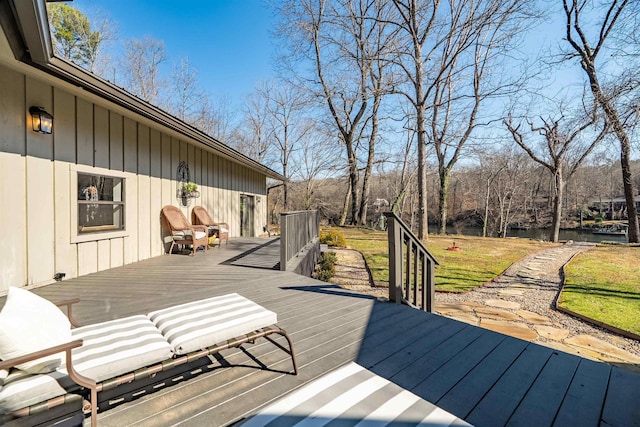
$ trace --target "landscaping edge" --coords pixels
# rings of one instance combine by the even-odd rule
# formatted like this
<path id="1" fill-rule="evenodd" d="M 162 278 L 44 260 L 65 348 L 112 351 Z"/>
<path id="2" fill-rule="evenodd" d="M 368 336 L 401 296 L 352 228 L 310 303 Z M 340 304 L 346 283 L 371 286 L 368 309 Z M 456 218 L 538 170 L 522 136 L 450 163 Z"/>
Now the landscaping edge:
<path id="1" fill-rule="evenodd" d="M 582 320 L 586 322 L 622 336 L 628 338 L 640 341 L 640 335 L 627 331 L 606 323 L 593 319 L 589 317 L 560 306 L 563 301 L 561 296 L 565 286 L 565 268 L 573 259 L 578 254 L 576 254 L 564 265 L 561 267 L 560 271 L 561 285 L 557 296 L 553 304 L 554 308 L 559 311 Z"/>

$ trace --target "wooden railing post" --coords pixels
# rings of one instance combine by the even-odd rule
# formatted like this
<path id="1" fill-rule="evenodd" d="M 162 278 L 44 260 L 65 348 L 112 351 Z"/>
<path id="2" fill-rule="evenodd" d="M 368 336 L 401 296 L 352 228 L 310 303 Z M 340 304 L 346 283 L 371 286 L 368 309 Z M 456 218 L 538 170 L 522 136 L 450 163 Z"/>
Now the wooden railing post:
<path id="1" fill-rule="evenodd" d="M 435 286 L 435 265 L 439 264 L 423 244 L 399 218 L 392 211 L 384 214 L 387 219 L 389 260 L 389 300 L 398 303 L 405 303 L 428 312 L 432 312 L 434 308 Z"/>
<path id="2" fill-rule="evenodd" d="M 402 301 L 402 246 L 400 232 L 401 234 L 400 226 L 395 219 L 395 215 L 389 215 L 385 214 L 387 218 L 388 236 L 389 268 L 389 300 L 400 304 Z"/>
<path id="3" fill-rule="evenodd" d="M 281 215 L 280 228 L 280 271 L 286 271 L 287 266 L 287 262 L 289 259 L 287 247 L 288 247 L 288 225 L 287 227 L 288 217 L 285 215 Z"/>

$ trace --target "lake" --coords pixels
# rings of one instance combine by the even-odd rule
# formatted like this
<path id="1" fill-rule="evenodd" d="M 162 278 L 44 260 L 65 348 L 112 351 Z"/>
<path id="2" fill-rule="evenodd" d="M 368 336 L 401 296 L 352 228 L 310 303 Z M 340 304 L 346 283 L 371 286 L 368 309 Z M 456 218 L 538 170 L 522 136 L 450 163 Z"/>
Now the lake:
<path id="1" fill-rule="evenodd" d="M 627 243 L 627 236 L 594 234 L 587 230 L 583 231 L 577 230 L 560 230 L 559 235 L 559 241 L 564 241 L 571 240 L 581 242 L 593 242 L 598 243 L 603 241 L 621 243 Z M 537 229 L 534 228 L 526 230 L 508 229 L 507 237 L 529 238 L 539 240 L 549 241 L 551 229 Z M 465 227 L 458 231 L 463 235 L 476 236 L 482 236 L 482 228 L 478 227 Z M 429 233 L 437 234 L 439 227 L 429 225 Z M 447 234 L 457 234 L 456 230 L 452 227 L 447 227 Z"/>

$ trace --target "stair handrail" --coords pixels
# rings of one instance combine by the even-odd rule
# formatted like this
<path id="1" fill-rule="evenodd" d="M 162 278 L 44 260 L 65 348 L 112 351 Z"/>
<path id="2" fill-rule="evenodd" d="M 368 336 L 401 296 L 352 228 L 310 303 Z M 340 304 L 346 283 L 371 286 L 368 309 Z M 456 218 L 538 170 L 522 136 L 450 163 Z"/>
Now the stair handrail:
<path id="1" fill-rule="evenodd" d="M 435 285 L 435 265 L 439 265 L 438 261 L 404 222 L 393 212 L 384 212 L 387 222 L 389 257 L 389 300 L 398 303 L 404 303 L 431 313 L 434 307 Z M 406 273 L 403 278 L 403 265 L 406 265 Z M 406 244 L 406 251 L 402 250 Z M 403 258 L 403 253 L 407 256 Z"/>

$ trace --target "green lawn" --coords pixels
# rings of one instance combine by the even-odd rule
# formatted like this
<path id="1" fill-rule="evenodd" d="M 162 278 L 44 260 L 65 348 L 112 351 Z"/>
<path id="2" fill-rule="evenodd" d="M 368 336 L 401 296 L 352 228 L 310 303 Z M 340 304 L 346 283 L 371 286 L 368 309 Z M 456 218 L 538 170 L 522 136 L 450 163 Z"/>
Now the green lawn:
<path id="1" fill-rule="evenodd" d="M 623 247 L 601 246 L 578 256 L 571 261 L 566 269 L 566 277 L 561 306 L 591 318 L 631 332 L 640 335 L 640 247 Z"/>
<path id="2" fill-rule="evenodd" d="M 508 239 L 484 238 L 458 235 L 454 236 L 446 236 L 430 235 L 426 245 L 427 249 L 433 254 L 440 264 L 436 269 L 436 290 L 441 291 L 463 292 L 468 291 L 489 281 L 501 273 L 514 262 L 529 254 L 551 247 L 553 244 L 521 239 Z M 388 260 L 387 233 L 366 229 L 346 227 L 342 228 L 335 227 L 346 237 L 348 246 L 361 252 L 364 256 L 372 272 L 376 284 L 380 286 L 388 285 Z M 453 246 L 454 241 L 456 246 L 460 247 L 461 251 L 447 251 L 446 247 Z"/>

